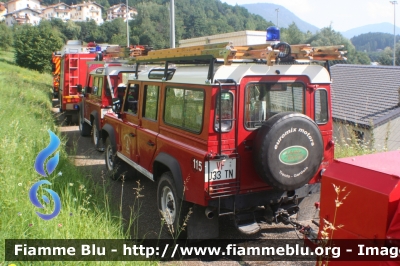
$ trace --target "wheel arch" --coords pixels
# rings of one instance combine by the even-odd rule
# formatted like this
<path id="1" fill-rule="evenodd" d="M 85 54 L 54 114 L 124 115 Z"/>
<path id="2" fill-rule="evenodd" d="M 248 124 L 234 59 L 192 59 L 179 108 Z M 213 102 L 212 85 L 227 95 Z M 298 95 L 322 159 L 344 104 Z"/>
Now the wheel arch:
<path id="1" fill-rule="evenodd" d="M 107 138 L 109 138 L 113 149 L 113 152 L 116 153 L 117 151 L 116 135 L 115 132 L 114 128 L 109 124 L 105 124 L 101 130 L 99 131 L 101 134 L 101 139 L 104 144 Z"/>
<path id="2" fill-rule="evenodd" d="M 98 115 L 98 112 L 96 111 L 92 111 L 90 114 L 90 120 L 91 124 L 93 124 L 95 119 L 97 123 L 96 122 L 96 126 L 99 130 L 100 131 Z"/>
<path id="3" fill-rule="evenodd" d="M 153 171 L 154 181 L 158 181 L 158 180 L 161 176 L 163 172 L 170 171 L 172 174 L 178 196 L 182 200 L 184 196 L 183 190 L 184 191 L 183 179 L 182 178 L 182 173 L 180 165 L 177 159 L 166 153 L 162 152 L 158 154 L 153 163 Z"/>

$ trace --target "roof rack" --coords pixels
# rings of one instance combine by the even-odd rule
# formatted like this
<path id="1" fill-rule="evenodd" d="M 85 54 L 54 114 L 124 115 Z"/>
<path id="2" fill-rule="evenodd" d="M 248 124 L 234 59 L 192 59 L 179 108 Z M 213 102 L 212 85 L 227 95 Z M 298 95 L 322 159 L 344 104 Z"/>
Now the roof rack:
<path id="1" fill-rule="evenodd" d="M 324 46 L 312 47 L 308 44 L 290 45 L 286 43 L 280 43 L 273 45 L 267 44 L 240 46 L 234 47 L 231 42 L 225 42 L 223 43 L 211 44 L 179 48 L 175 48 L 149 51 L 146 55 L 142 55 L 136 56 L 135 61 L 149 63 L 153 62 L 188 63 L 210 63 L 210 60 L 223 59 L 225 65 L 229 65 L 233 62 L 244 62 L 265 60 L 269 66 L 281 59 L 285 61 L 296 61 L 300 60 L 305 61 L 347 60 L 343 55 L 347 52 L 338 50 L 344 47 L 343 45 L 329 46 Z"/>

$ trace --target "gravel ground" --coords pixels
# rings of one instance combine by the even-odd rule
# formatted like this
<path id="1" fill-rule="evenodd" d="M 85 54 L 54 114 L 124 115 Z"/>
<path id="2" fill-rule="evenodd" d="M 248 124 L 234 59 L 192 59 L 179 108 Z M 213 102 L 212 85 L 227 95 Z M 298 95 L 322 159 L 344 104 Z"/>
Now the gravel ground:
<path id="1" fill-rule="evenodd" d="M 131 237 L 138 238 L 170 238 L 165 230 L 161 230 L 161 224 L 156 203 L 156 194 L 157 184 L 143 176 L 137 177 L 129 177 L 124 182 L 120 181 L 107 181 L 110 196 L 114 206 L 119 206 L 122 200 L 122 211 L 124 219 L 129 220 L 132 206 L 137 210 L 139 205 L 139 215 L 137 226 L 137 234 Z M 65 125 L 64 116 L 58 112 L 57 100 L 53 99 L 53 111 L 59 122 L 60 130 L 67 138 L 67 151 L 76 166 L 82 169 L 87 176 L 96 182 L 102 184 L 104 179 L 105 168 L 104 157 L 104 153 L 96 151 L 93 147 L 90 137 L 80 137 L 78 125 Z M 270 261 L 267 257 L 265 261 L 184 261 L 164 262 L 160 264 L 169 265 L 189 265 L 193 266 L 204 265 L 220 266 L 231 265 L 275 265 L 279 266 L 294 265 L 315 265 L 315 261 L 307 262 L 298 262 Z M 272 225 L 262 225 L 260 232 L 250 237 L 252 239 L 297 239 L 296 233 L 292 226 L 281 224 L 274 224 Z M 235 227 L 233 222 L 229 217 L 225 216 L 220 218 L 219 226 L 220 232 L 220 239 L 238 239 L 249 238 L 249 236 L 242 235 Z M 144 196 L 137 200 L 135 190 L 138 186 L 138 181 L 143 189 L 140 193 Z M 307 221 L 302 223 L 311 225 L 311 221 Z"/>

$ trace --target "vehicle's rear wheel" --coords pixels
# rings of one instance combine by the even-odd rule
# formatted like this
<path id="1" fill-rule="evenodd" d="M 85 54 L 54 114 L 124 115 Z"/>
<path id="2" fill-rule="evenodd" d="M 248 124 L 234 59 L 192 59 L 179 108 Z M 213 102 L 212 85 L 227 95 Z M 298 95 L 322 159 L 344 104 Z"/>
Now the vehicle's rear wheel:
<path id="1" fill-rule="evenodd" d="M 109 173 L 108 174 L 112 180 L 118 180 L 120 179 L 128 174 L 128 167 L 125 162 L 118 158 L 115 152 L 111 143 L 110 138 L 107 138 L 105 144 L 105 161 L 106 167 Z"/>
<path id="2" fill-rule="evenodd" d="M 178 199 L 173 177 L 171 172 L 166 172 L 162 174 L 162 175 L 158 183 L 157 194 L 157 200 L 158 208 L 160 212 L 160 216 L 163 220 L 166 226 L 168 231 L 172 236 L 174 238 L 187 238 L 187 230 L 184 226 L 184 222 L 189 212 L 190 204 L 182 199 Z"/>
<path id="3" fill-rule="evenodd" d="M 92 123 L 92 141 L 96 149 L 100 151 L 102 151 L 105 149 L 100 149 L 100 133 L 98 127 L 97 119 L 94 119 Z"/>
<path id="4" fill-rule="evenodd" d="M 91 129 L 90 125 L 85 122 L 83 118 L 83 114 L 79 113 L 79 119 L 78 123 L 79 125 L 79 129 L 81 136 L 90 136 L 91 130 Z"/>

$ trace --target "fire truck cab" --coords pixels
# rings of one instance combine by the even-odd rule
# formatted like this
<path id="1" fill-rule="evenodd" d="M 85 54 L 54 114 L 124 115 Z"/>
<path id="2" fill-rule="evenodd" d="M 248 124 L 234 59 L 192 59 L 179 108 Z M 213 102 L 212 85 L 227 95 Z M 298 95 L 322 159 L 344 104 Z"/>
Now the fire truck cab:
<path id="1" fill-rule="evenodd" d="M 193 239 L 218 237 L 218 216 L 231 215 L 238 229 L 244 233 L 251 234 L 260 230 L 259 221 L 289 222 L 291 215 L 299 213 L 303 199 L 319 192 L 321 172 L 333 161 L 332 119 L 330 100 L 330 75 L 326 67 L 311 63 L 309 59 L 324 60 L 341 58 L 340 46 L 315 48 L 305 45 L 289 46 L 284 44 L 235 47 L 225 43 L 191 47 L 152 51 L 146 56 L 136 57 L 137 68 L 146 63 L 149 69 L 138 72 L 130 78 L 120 106 L 114 105 L 115 113 L 105 113 L 101 137 L 105 147 L 105 162 L 111 177 L 118 179 L 125 164 L 157 183 L 157 204 L 167 224 L 177 235 L 191 207 L 191 212 L 185 231 L 179 233 Z M 307 61 L 307 64 L 295 64 L 300 61 Z"/>
<path id="2" fill-rule="evenodd" d="M 71 40 L 61 49 L 61 68 L 59 92 L 59 106 L 60 112 L 65 112 L 67 123 L 71 122 L 72 120 L 77 121 L 78 117 L 79 106 L 82 98 L 81 97 L 80 91 L 87 78 L 87 73 L 93 69 L 98 67 L 101 65 L 91 65 L 92 69 L 88 68 L 86 62 L 90 61 L 94 61 L 98 54 L 95 48 L 83 45 L 81 41 L 75 40 Z M 98 50 L 100 51 L 105 47 L 98 46 Z M 108 46 L 107 44 L 102 46 Z"/>

